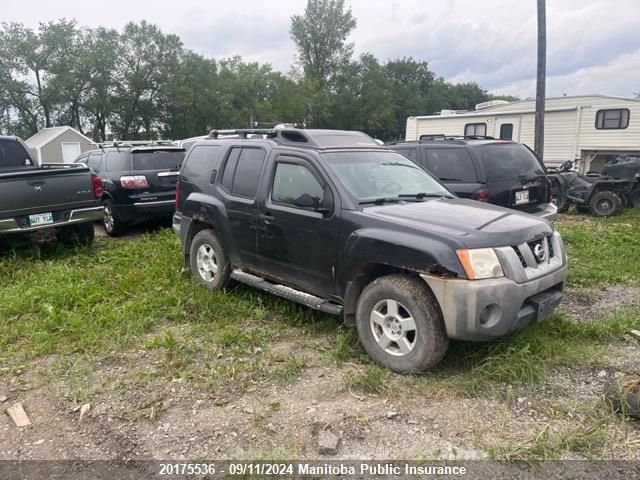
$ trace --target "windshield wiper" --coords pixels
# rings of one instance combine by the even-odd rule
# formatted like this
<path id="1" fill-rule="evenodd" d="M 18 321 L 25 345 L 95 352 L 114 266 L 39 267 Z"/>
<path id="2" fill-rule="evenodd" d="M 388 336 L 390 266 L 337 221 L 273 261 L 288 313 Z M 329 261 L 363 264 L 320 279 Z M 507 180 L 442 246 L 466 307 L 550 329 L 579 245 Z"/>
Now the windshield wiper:
<path id="1" fill-rule="evenodd" d="M 421 192 L 422 193 L 410 194 L 402 194 L 398 195 L 398 197 L 403 198 L 415 198 L 419 199 L 430 198 L 450 198 L 448 199 L 454 198 L 453 196 L 444 194 L 429 193 Z"/>
<path id="2" fill-rule="evenodd" d="M 381 197 L 375 199 L 360 201 L 359 204 L 360 205 L 368 204 L 381 205 L 385 203 L 395 203 L 399 202 L 403 200 L 398 197 Z"/>

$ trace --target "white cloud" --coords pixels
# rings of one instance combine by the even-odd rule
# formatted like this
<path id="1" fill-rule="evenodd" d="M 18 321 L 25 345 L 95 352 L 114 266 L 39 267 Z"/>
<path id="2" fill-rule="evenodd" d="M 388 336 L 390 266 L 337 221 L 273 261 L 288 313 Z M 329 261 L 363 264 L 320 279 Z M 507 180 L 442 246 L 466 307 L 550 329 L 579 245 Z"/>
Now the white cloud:
<path id="1" fill-rule="evenodd" d="M 357 53 L 370 52 L 383 60 L 406 56 L 428 61 L 435 73 L 453 81 L 475 81 L 491 91 L 533 96 L 536 65 L 536 13 L 534 0 L 347 0 L 359 24 L 352 36 Z M 38 22 L 75 17 L 83 25 L 102 25 L 119 28 L 129 20 L 138 21 L 142 19 L 158 24 L 164 31 L 178 34 L 188 48 L 209 56 L 220 57 L 239 54 L 251 61 L 270 62 L 279 70 L 289 71 L 295 52 L 288 30 L 290 16 L 304 11 L 304 0 L 279 0 L 275 2 L 256 0 L 214 1 L 188 0 L 166 3 L 149 0 L 111 0 L 106 8 L 91 8 L 85 0 L 67 0 L 60 2 L 45 0 L 0 0 L 3 21 L 20 21 L 36 27 Z M 548 0 L 547 9 L 549 94 L 594 93 L 628 95 L 640 89 L 638 78 L 638 49 L 640 45 L 637 28 L 640 23 L 640 6 L 637 0 Z"/>

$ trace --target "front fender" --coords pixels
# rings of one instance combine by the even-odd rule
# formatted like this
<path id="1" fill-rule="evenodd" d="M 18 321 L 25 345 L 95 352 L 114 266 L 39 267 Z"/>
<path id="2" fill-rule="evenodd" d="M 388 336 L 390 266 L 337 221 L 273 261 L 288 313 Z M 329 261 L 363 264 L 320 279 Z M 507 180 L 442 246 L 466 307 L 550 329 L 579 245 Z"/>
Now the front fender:
<path id="1" fill-rule="evenodd" d="M 341 255 L 337 278 L 342 292 L 348 282 L 364 267 L 369 264 L 382 264 L 419 273 L 432 273 L 444 268 L 461 278 L 466 278 L 464 271 L 455 253 L 455 248 L 439 239 L 435 239 L 414 233 L 372 228 L 356 230 L 347 238 Z"/>

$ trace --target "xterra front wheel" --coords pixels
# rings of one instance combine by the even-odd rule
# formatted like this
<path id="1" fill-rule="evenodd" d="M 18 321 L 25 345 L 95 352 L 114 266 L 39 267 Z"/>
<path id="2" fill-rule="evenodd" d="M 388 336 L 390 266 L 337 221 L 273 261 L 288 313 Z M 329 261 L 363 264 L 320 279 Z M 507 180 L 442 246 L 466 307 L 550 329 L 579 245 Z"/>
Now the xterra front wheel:
<path id="1" fill-rule="evenodd" d="M 231 267 L 229 261 L 222 243 L 216 234 L 211 230 L 202 230 L 196 234 L 191 244 L 190 253 L 190 267 L 193 275 L 196 277 L 200 284 L 211 290 L 218 290 L 223 288 L 228 284 L 231 272 Z"/>
<path id="2" fill-rule="evenodd" d="M 602 217 L 606 217 L 614 215 L 622 209 L 622 201 L 618 195 L 611 191 L 602 191 L 594 194 L 589 204 L 590 212 L 595 216 Z"/>
<path id="3" fill-rule="evenodd" d="M 377 363 L 399 373 L 427 370 L 440 362 L 448 349 L 448 341 L 440 308 L 434 296 L 426 284 L 419 279 L 403 275 L 392 275 L 376 279 L 364 289 L 358 301 L 356 316 L 357 329 L 361 343 L 371 358 Z"/>

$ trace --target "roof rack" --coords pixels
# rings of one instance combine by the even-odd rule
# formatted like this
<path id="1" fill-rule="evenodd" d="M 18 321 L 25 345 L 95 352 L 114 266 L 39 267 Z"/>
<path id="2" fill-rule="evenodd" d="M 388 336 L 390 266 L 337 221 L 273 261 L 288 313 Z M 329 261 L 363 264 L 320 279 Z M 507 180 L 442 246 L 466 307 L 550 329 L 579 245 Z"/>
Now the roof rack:
<path id="1" fill-rule="evenodd" d="M 306 147 L 319 149 L 334 148 L 380 148 L 380 145 L 372 138 L 361 132 L 354 131 L 303 129 L 286 127 L 279 125 L 271 129 L 245 129 L 223 130 L 212 130 L 208 136 L 213 139 L 225 138 L 250 138 L 249 135 L 259 135 L 259 139 L 270 139 L 282 145 L 295 145 L 301 147 Z"/>

